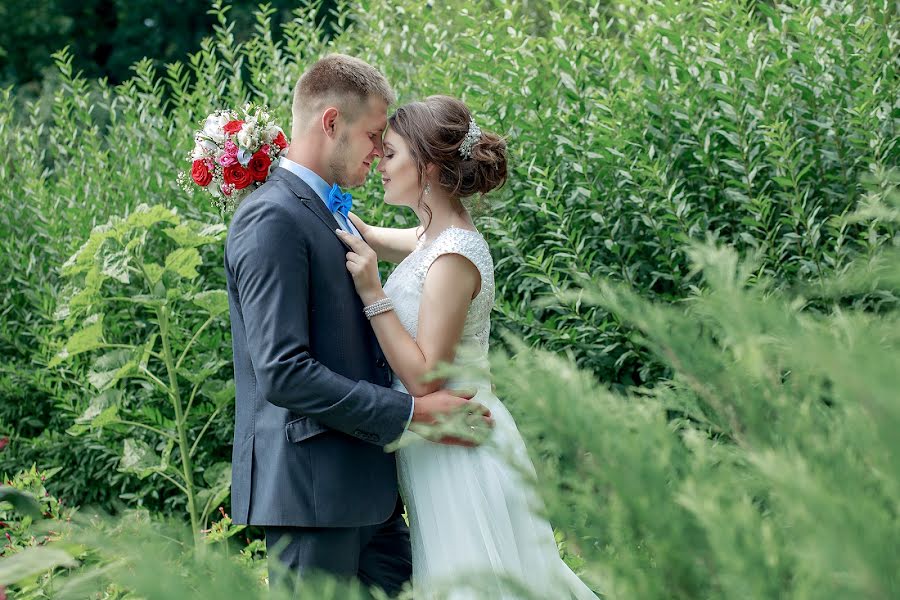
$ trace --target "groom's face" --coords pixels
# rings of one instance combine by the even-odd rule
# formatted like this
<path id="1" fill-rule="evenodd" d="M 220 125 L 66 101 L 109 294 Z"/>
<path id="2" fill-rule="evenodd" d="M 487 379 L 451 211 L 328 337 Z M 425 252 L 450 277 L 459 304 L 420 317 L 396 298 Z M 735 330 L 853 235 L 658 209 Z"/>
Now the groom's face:
<path id="1" fill-rule="evenodd" d="M 382 138 L 387 123 L 387 104 L 381 99 L 369 98 L 355 119 L 349 122 L 343 121 L 332 153 L 331 166 L 335 180 L 342 188 L 353 188 L 363 184 L 375 160 L 383 155 Z"/>

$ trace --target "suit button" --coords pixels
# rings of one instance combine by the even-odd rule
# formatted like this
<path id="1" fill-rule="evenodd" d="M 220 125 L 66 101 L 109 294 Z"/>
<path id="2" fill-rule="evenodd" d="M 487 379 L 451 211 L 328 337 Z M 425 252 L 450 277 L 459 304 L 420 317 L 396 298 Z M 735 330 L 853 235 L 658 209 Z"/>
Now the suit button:
<path id="1" fill-rule="evenodd" d="M 377 368 L 386 368 L 387 366 L 385 360 L 381 359 L 377 359 L 376 364 Z"/>

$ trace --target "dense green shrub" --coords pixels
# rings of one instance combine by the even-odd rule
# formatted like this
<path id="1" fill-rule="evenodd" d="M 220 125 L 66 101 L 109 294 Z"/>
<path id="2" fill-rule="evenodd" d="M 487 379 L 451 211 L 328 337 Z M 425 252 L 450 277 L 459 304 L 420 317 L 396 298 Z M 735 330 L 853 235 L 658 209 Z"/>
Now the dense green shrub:
<path id="1" fill-rule="evenodd" d="M 900 409 L 895 397 L 900 381 L 895 359 L 900 351 L 900 311 L 895 307 L 875 312 L 862 305 L 823 313 L 806 309 L 810 297 L 837 299 L 858 294 L 900 293 L 900 248 L 894 246 L 853 262 L 841 278 L 824 278 L 795 295 L 779 291 L 772 280 L 758 278 L 758 263 L 741 259 L 733 249 L 699 243 L 688 250 L 693 266 L 702 274 L 703 291 L 681 305 L 649 301 L 627 285 L 599 282 L 584 296 L 640 331 L 645 346 L 674 373 L 667 384 L 617 393 L 565 358 L 510 341 L 516 355 L 494 354 L 493 369 L 499 393 L 514 411 L 537 464 L 537 484 L 550 519 L 566 536 L 566 544 L 581 556 L 584 577 L 611 598 L 678 599 L 711 598 L 895 598 L 900 592 L 900 560 L 894 550 L 900 531 L 897 502 Z M 256 598 L 263 594 L 247 571 L 224 560 L 221 553 L 196 554 L 185 533 L 151 522 L 126 519 L 100 531 L 81 530 L 74 537 L 112 563 L 87 576 L 57 572 L 58 597 L 83 597 L 105 588 L 134 590 L 141 598 Z M 900 224 L 900 195 L 889 181 L 865 201 L 874 229 L 886 230 L 885 219 Z M 359 590 L 311 580 L 303 598 L 360 597 Z"/>
<path id="2" fill-rule="evenodd" d="M 559 290 L 581 287 L 590 278 L 605 277 L 637 287 L 646 296 L 672 302 L 693 292 L 684 242 L 711 237 L 760 256 L 757 273 L 783 285 L 840 272 L 854 255 L 870 253 L 891 234 L 831 220 L 854 209 L 862 189 L 861 176 L 900 165 L 897 96 L 898 43 L 896 6 L 890 2 L 835 2 L 807 0 L 770 7 L 767 3 L 721 2 L 549 3 L 540 8 L 520 3 L 477 3 L 464 11 L 453 5 L 405 2 L 367 12 L 361 23 L 371 58 L 384 66 L 406 100 L 437 92 L 462 95 L 482 125 L 509 134 L 513 175 L 482 221 L 497 259 L 498 309 L 495 322 L 550 350 L 572 353 L 578 362 L 609 382 L 649 383 L 660 373 L 648 356 L 630 343 L 616 320 L 601 308 L 558 303 L 536 308 L 532 300 Z"/>
<path id="3" fill-rule="evenodd" d="M 173 209 L 142 204 L 126 218 L 112 217 L 108 223 L 95 228 L 82 247 L 63 265 L 61 272 L 68 281 L 54 315 L 67 335 L 55 344 L 57 351 L 47 367 L 69 363 L 74 357 L 92 357 L 90 369 L 79 383 L 84 391 L 90 391 L 90 403 L 68 431 L 72 436 L 99 430 L 113 430 L 124 446 L 118 468 L 142 478 L 156 476 L 178 489 L 193 530 L 198 533 L 206 518 L 228 496 L 230 485 L 230 454 L 225 438 L 230 437 L 232 421 L 227 416 L 235 398 L 226 333 L 228 302 L 218 262 L 204 264 L 204 256 L 220 259 L 226 226 L 182 219 Z M 200 444 L 207 432 L 217 431 L 216 444 Z"/>
<path id="4" fill-rule="evenodd" d="M 296 18 L 284 27 L 284 40 L 274 54 L 269 10 L 259 14 L 256 34 L 247 44 L 234 44 L 233 26 L 219 9 L 216 38 L 204 40 L 201 49 L 184 64 L 169 65 L 161 77 L 147 59 L 136 64 L 134 78 L 118 86 L 87 80 L 72 70 L 72 57 L 63 51 L 55 55 L 61 83 L 52 94 L 19 110 L 11 89 L 0 94 L 0 134 L 6 146 L 17 150 L 0 155 L 0 177 L 5 183 L 0 214 L 0 256 L 0 376 L 0 435 L 10 435 L 18 444 L 14 453 L 0 455 L 0 471 L 12 473 L 29 461 L 32 432 L 17 418 L 27 398 L 30 414 L 56 415 L 39 422 L 44 429 L 35 442 L 44 449 L 38 460 L 41 467 L 52 467 L 54 458 L 66 454 L 68 463 L 97 464 L 119 455 L 119 445 L 105 446 L 89 435 L 80 443 L 59 434 L 89 407 L 91 396 L 78 388 L 87 366 L 78 361 L 40 386 L 17 384 L 16 375 L 42 369 L 52 358 L 40 349 L 50 347 L 55 299 L 60 293 L 59 269 L 95 227 L 115 215 L 127 214 L 140 203 L 178 207 L 183 216 L 206 220 L 219 218 L 202 199 L 186 197 L 175 178 L 191 145 L 196 121 L 218 107 L 240 105 L 249 95 L 247 85 L 259 90 L 254 97 L 274 104 L 290 97 L 291 87 L 308 59 L 325 51 L 321 28 L 315 24 L 317 6 L 296 10 Z M 119 497 L 171 508 L 165 490 L 131 481 L 123 483 L 115 469 L 95 470 L 88 468 L 69 472 L 92 489 L 73 486 L 73 503 L 92 502 L 111 510 Z M 228 428 L 213 428 L 210 444 L 199 448 L 200 453 L 219 454 L 228 442 Z M 230 338 L 207 332 L 196 344 L 230 355 Z M 220 243 L 208 258 L 209 264 L 222 265 Z M 281 123 L 289 123 L 289 107 L 276 106 Z M 249 65 L 248 85 L 242 82 L 240 68 Z M 60 404 L 65 406 L 69 419 L 57 420 Z M 231 413 L 227 410 L 221 417 L 228 422 Z M 339 30 L 345 19 L 336 21 Z"/>
<path id="5" fill-rule="evenodd" d="M 586 574 L 612 598 L 892 598 L 900 594 L 900 560 L 894 550 L 900 531 L 897 503 L 900 406 L 897 402 L 900 311 L 895 307 L 874 314 L 861 305 L 824 314 L 808 310 L 809 299 L 900 292 L 900 247 L 849 264 L 845 274 L 789 295 L 778 291 L 773 279 L 759 279 L 759 260 L 741 260 L 733 249 L 699 244 L 689 250 L 693 266 L 703 274 L 703 291 L 681 306 L 649 301 L 624 284 L 599 283 L 584 301 L 597 303 L 639 331 L 645 344 L 674 374 L 666 384 L 618 394 L 569 362 L 547 351 L 521 351 L 512 358 L 499 357 L 493 365 L 499 392 L 512 408 L 537 460 L 537 482 L 552 522 L 571 536 L 585 562 Z M 893 193 L 893 208 L 874 211 L 900 224 L 900 197 L 894 183 L 872 197 Z M 871 224 L 878 230 L 886 229 L 876 218 Z"/>
<path id="6" fill-rule="evenodd" d="M 89 406 L 94 394 L 80 385 L 91 365 L 76 358 L 66 368 L 49 371 L 52 317 L 62 286 L 59 269 L 95 227 L 142 204 L 177 208 L 184 218 L 215 219 L 200 196 L 188 197 L 175 185 L 197 121 L 217 107 L 264 102 L 284 127 L 289 123 L 291 86 L 307 64 L 330 49 L 366 58 L 386 71 L 404 102 L 434 92 L 460 96 L 470 104 L 480 125 L 509 136 L 511 182 L 487 202 L 479 220 L 495 254 L 498 288 L 494 343 L 510 329 L 529 345 L 565 355 L 605 384 L 654 384 L 679 366 L 654 354 L 631 335 L 638 324 L 626 310 L 618 317 L 609 303 L 588 303 L 566 293 L 605 280 L 624 283 L 646 298 L 669 304 L 699 295 L 708 284 L 692 275 L 685 243 L 710 237 L 755 257 L 745 282 L 763 281 L 767 291 L 844 279 L 854 259 L 878 256 L 879 248 L 896 240 L 896 226 L 841 219 L 863 198 L 863 177 L 898 165 L 897 124 L 898 19 L 892 2 L 801 0 L 772 7 L 765 3 L 721 2 L 524 3 L 510 2 L 427 3 L 370 1 L 335 17 L 336 37 L 324 43 L 312 9 L 299 9 L 276 44 L 266 10 L 259 14 L 255 36 L 236 44 L 233 27 L 220 11 L 216 36 L 203 42 L 198 52 L 159 73 L 148 59 L 135 65 L 135 77 L 116 87 L 78 77 L 66 52 L 56 54 L 61 83 L 52 96 L 18 109 L 11 89 L 0 95 L 0 136 L 11 151 L 0 154 L 0 232 L 0 435 L 10 435 L 20 449 L 0 457 L 72 466 L 65 477 L 84 478 L 67 501 L 111 506 L 118 495 L 165 510 L 180 510 L 177 493 L 97 467 L 119 454 L 119 443 L 91 435 L 73 438 L 63 434 Z M 837 298 L 845 308 L 887 315 L 896 308 L 896 289 L 875 287 Z M 411 215 L 385 210 L 374 179 L 356 195 L 358 211 L 371 221 L 406 225 Z M 651 414 L 709 420 L 715 406 L 699 409 L 682 395 Z M 612 548 L 639 567 L 648 565 L 622 548 L 634 542 L 657 561 L 665 551 L 635 534 Z M 205 351 L 230 355 L 228 333 L 207 331 L 196 342 Z M 227 428 L 218 428 L 200 451 L 215 457 L 227 449 Z M 640 414 L 643 395 L 629 396 L 616 410 Z M 827 315 L 834 299 L 822 296 L 805 306 Z M 578 463 L 572 453 L 558 464 L 563 476 Z M 221 246 L 210 250 L 206 265 L 221 265 Z M 10 474 L 31 463 L 4 462 L 0 470 Z M 699 589 L 699 576 L 690 575 L 683 596 Z M 25 451 L 37 428 L 40 454 Z M 653 436 L 672 426 L 653 420 Z M 706 573 L 684 557 L 683 569 Z M 534 406 L 522 404 L 515 413 L 526 417 Z M 530 429 L 529 441 L 542 440 L 542 430 Z M 644 535 L 664 525 L 651 518 Z M 140 335 L 122 326 L 114 335 Z M 204 283 L 215 290 L 222 284 L 212 277 Z M 720 417 L 714 431 L 730 432 Z M 687 519 L 671 526 L 697 529 Z M 581 531 L 561 520 L 563 531 Z"/>

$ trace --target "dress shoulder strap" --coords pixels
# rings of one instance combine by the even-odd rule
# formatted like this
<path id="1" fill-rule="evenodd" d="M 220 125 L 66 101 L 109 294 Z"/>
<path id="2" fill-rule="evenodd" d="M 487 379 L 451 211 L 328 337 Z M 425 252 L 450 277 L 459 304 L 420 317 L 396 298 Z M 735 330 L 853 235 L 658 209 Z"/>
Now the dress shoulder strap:
<path id="1" fill-rule="evenodd" d="M 481 234 L 476 231 L 452 227 L 442 231 L 435 240 L 421 249 L 423 255 L 416 266 L 415 274 L 420 284 L 424 284 L 425 277 L 436 259 L 444 254 L 458 254 L 464 257 L 474 264 L 480 273 L 483 283 L 493 275 L 493 265 L 488 246 Z"/>

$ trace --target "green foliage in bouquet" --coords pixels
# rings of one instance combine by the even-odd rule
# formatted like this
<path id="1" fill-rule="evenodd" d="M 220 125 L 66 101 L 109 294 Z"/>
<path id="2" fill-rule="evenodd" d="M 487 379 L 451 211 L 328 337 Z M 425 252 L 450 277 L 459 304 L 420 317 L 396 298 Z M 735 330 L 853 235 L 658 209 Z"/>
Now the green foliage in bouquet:
<path id="1" fill-rule="evenodd" d="M 62 267 L 62 275 L 69 281 L 54 315 L 68 334 L 47 366 L 53 368 L 78 358 L 83 364 L 90 357 L 90 365 L 83 377 L 86 406 L 69 431 L 72 436 L 107 429 L 123 440 L 119 468 L 140 477 L 158 476 L 181 491 L 192 528 L 198 534 L 204 519 L 229 495 L 230 468 L 224 443 L 218 449 L 219 462 L 196 464 L 202 440 L 212 426 L 227 434 L 231 421 L 219 417 L 232 402 L 235 389 L 228 370 L 230 353 L 225 331 L 228 301 L 219 276 L 206 283 L 197 268 L 209 269 L 209 256 L 220 256 L 208 246 L 222 243 L 226 226 L 181 218 L 176 211 L 158 206 L 139 205 L 133 213 L 95 228 L 85 243 Z M 196 341 L 207 331 L 215 332 L 219 345 L 198 346 Z M 201 471 L 203 484 L 196 478 Z"/>

